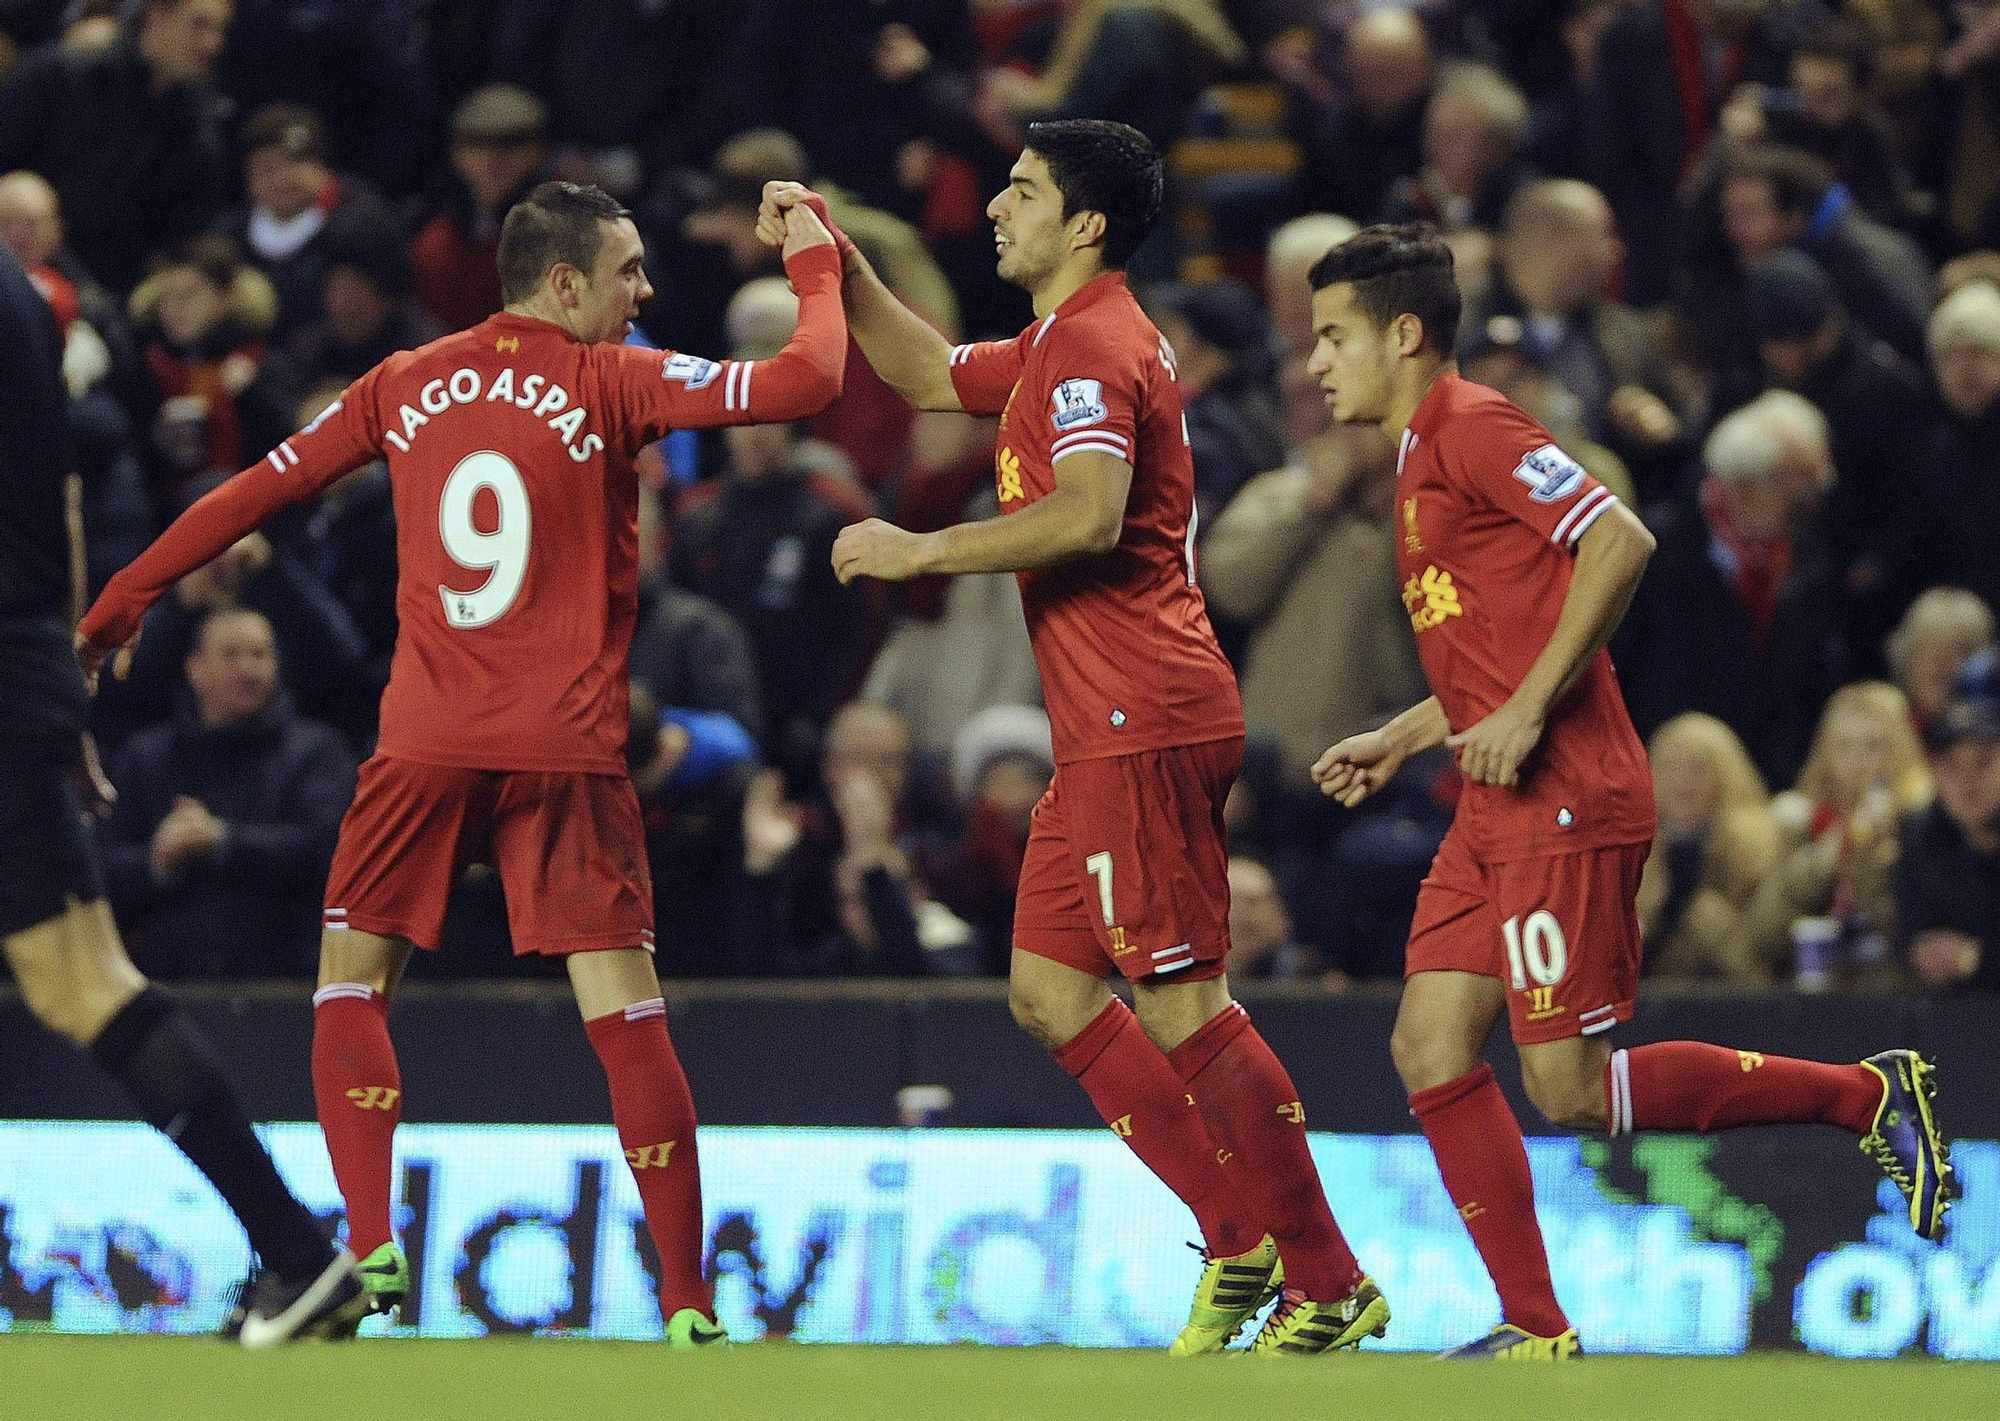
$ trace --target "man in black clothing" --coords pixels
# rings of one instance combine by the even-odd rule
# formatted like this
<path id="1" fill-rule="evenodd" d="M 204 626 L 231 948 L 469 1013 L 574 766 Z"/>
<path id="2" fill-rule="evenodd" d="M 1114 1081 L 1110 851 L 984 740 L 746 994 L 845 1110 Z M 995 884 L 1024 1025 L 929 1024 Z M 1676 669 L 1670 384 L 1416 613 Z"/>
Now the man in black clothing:
<path id="1" fill-rule="evenodd" d="M 0 172 L 24 167 L 44 174 L 58 191 L 75 252 L 96 277 L 122 293 L 137 285 L 150 253 L 180 245 L 210 225 L 222 206 L 231 178 L 225 127 L 229 103 L 209 82 L 232 17 L 232 0 L 143 0 L 122 39 L 104 49 L 74 50 L 55 42 L 26 56 L 0 86 Z"/>
<path id="2" fill-rule="evenodd" d="M 220 1069 L 215 1053 L 183 1012 L 134 968 L 117 937 L 73 774 L 84 762 L 84 683 L 69 645 L 67 612 L 80 551 L 65 531 L 70 462 L 55 319 L 12 255 L 0 254 L 0 439 L 0 943 L 30 1009 L 45 1026 L 86 1049 L 212 1182 L 241 1220 L 263 1266 L 231 1327 L 245 1346 L 265 1346 L 302 1336 L 351 1334 L 367 1306 L 351 1254 L 332 1248 L 313 1217 L 286 1189 Z"/>
<path id="3" fill-rule="evenodd" d="M 1898 931 L 1911 972 L 1928 987 L 2000 990 L 2000 701 L 1988 694 L 1962 697 L 1946 709 L 1931 734 L 1932 762 L 1938 788 L 1937 802 L 1911 818 L 1904 826 L 1897 884 Z"/>

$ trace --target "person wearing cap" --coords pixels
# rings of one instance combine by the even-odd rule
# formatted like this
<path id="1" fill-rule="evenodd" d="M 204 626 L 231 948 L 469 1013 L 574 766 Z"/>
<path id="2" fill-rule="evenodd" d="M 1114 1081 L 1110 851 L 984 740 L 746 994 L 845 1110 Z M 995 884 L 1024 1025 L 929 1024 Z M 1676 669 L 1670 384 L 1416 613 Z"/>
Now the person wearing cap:
<path id="1" fill-rule="evenodd" d="M 447 331 L 469 327 L 502 308 L 502 297 L 497 262 L 501 222 L 510 208 L 545 176 L 549 158 L 548 115 L 545 104 L 528 90 L 509 84 L 488 84 L 469 93 L 452 113 L 449 128 L 452 183 L 412 242 L 410 252 L 417 300 Z"/>
<path id="2" fill-rule="evenodd" d="M 326 269 L 329 228 L 334 215 L 361 204 L 374 209 L 387 219 L 388 211 L 374 191 L 354 178 L 338 176 L 328 162 L 324 122 L 318 113 L 299 104 L 273 103 L 252 114 L 241 130 L 244 188 L 248 201 L 223 216 L 218 229 L 235 239 L 249 261 L 270 279 L 278 295 L 278 312 L 271 331 L 274 342 L 287 338 L 321 313 L 321 288 Z"/>
<path id="3" fill-rule="evenodd" d="M 1788 388 L 1808 398 L 1828 420 L 1835 477 L 1821 516 L 1841 584 L 1841 622 L 1860 674 L 1879 675 L 1885 668 L 1881 648 L 1900 614 L 1923 584 L 1921 533 L 1908 514 L 1920 482 L 1917 455 L 1929 439 L 1935 415 L 1923 373 L 1849 315 L 1821 264 L 1802 251 L 1786 249 L 1760 259 L 1745 273 L 1744 304 L 1759 355 L 1758 388 Z"/>
<path id="4" fill-rule="evenodd" d="M 1928 331 L 1932 374 L 1944 410 L 1920 459 L 1927 487 L 1918 518 L 1934 568 L 1933 581 L 1948 581 L 1973 591 L 1990 606 L 2000 606 L 2000 496 L 2000 286 L 1981 279 L 1965 284 L 1945 298 L 1932 315 Z"/>
<path id="5" fill-rule="evenodd" d="M 1959 989 L 2000 990 L 2000 699 L 1990 684 L 1950 704 L 1931 730 L 1929 745 L 1937 792 L 1935 803 L 1905 822 L 1896 886 L 1899 942 L 1905 964 L 1917 981 L 1934 990 Z"/>
<path id="6" fill-rule="evenodd" d="M 1248 291 L 1227 280 L 1200 285 L 1164 284 L 1147 289 L 1142 300 L 1174 353 L 1174 372 L 1180 386 L 1193 460 L 1198 516 L 1208 524 L 1250 478 L 1283 462 L 1285 451 L 1281 421 L 1273 392 L 1273 337 L 1262 309 Z"/>

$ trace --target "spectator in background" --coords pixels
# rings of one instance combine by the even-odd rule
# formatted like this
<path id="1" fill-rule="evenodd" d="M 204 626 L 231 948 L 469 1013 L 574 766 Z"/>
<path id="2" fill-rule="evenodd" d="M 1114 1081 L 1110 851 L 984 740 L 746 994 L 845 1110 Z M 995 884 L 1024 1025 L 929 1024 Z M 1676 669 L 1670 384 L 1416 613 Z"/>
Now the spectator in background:
<path id="1" fill-rule="evenodd" d="M 1674 718 L 1654 733 L 1648 747 L 1659 813 L 1659 831 L 1641 881 L 1638 904 L 1647 973 L 1656 977 L 1714 980 L 1737 986 L 1769 983 L 1777 965 L 1754 952 L 1746 928 L 1747 913 L 1777 859 L 1778 837 L 1768 791 L 1738 736 L 1713 716 L 1690 712 Z"/>
<path id="2" fill-rule="evenodd" d="M 631 679 L 645 686 L 660 706 L 725 714 L 754 739 L 762 737 L 766 726 L 752 644 L 737 620 L 718 603 L 663 581 L 644 593 L 645 605 L 630 656 Z"/>
<path id="3" fill-rule="evenodd" d="M 1462 346 L 1517 344 L 1579 400 L 1583 433 L 1620 456 L 1650 495 L 1660 493 L 1675 473 L 1683 449 L 1684 417 L 1676 407 L 1665 355 L 1643 317 L 1608 296 L 1623 254 L 1609 205 L 1595 188 L 1570 178 L 1526 183 L 1507 206 L 1498 248 L 1500 276 L 1484 299 L 1472 306 L 1463 327 Z"/>
<path id="4" fill-rule="evenodd" d="M 1933 587 L 1915 598 L 1887 642 L 1887 659 L 1899 689 L 1903 691 L 1920 732 L 1927 734 L 1955 693 L 1962 671 L 1981 652 L 1990 652 L 1996 643 L 1995 617 L 1988 605 L 1973 593 L 1956 587 Z"/>
<path id="5" fill-rule="evenodd" d="M 222 205 L 231 180 L 225 128 L 228 102 L 210 83 L 232 16 L 232 0 L 140 0 L 120 38 L 101 49 L 50 43 L 24 57 L 0 84 L 0 172 L 24 167 L 44 174 L 59 194 L 70 240 L 87 270 L 119 292 L 129 291 L 143 276 L 149 254 L 179 245 L 210 226 Z"/>
<path id="6" fill-rule="evenodd" d="M 1910 817 L 1904 825 L 1896 888 L 1897 924 L 1903 959 L 1915 980 L 1932 989 L 1971 988 L 2000 991 L 2000 702 L 1983 693 L 1952 703 L 1936 722 L 1931 739 L 1931 765 L 1938 789 L 1934 804 Z"/>
<path id="7" fill-rule="evenodd" d="M 1300 208 L 1366 218 L 1380 211 L 1396 183 L 1417 173 L 1423 166 L 1424 118 L 1438 70 L 1431 42 L 1421 20 L 1409 9 L 1389 5 L 1360 13 L 1348 26 L 1339 51 L 1339 98 L 1327 104 L 1308 100 L 1294 109 L 1293 128 L 1305 151 L 1297 183 Z"/>
<path id="8" fill-rule="evenodd" d="M 1992 607 L 2000 603 L 2000 504 L 2000 288 L 1983 279 L 1960 286 L 1940 302 L 1929 323 L 1931 369 L 1946 417 L 1932 432 L 1921 462 L 1925 487 L 1917 510 L 1903 509 L 1901 517 L 1921 526 L 1922 547 L 1935 580 L 1946 580 L 1969 589 Z"/>
<path id="9" fill-rule="evenodd" d="M 1421 170 L 1396 182 L 1380 215 L 1385 222 L 1430 221 L 1448 229 L 1497 227 L 1511 198 L 1527 176 L 1521 155 L 1529 133 L 1530 109 L 1521 91 L 1500 72 L 1484 64 L 1458 62 L 1443 67 L 1424 114 Z"/>
<path id="10" fill-rule="evenodd" d="M 1786 247 L 1798 248 L 1818 261 L 1845 310 L 1858 323 L 1912 361 L 1923 360 L 1932 274 L 1929 262 L 1911 239 L 1868 216 L 1818 159 L 1801 152 L 1772 145 L 1749 145 L 1726 152 L 1716 166 L 1722 229 L 1739 274 Z"/>
<path id="11" fill-rule="evenodd" d="M 178 701 L 173 721 L 135 736 L 114 762 L 117 804 L 100 829 L 110 900 L 137 962 L 153 977 L 310 976 L 318 956 L 320 892 L 341 817 L 355 789 L 356 763 L 337 732 L 297 715 L 279 684 L 276 643 L 269 623 L 255 611 L 230 607 L 205 618 L 185 663 L 189 693 Z"/>
<path id="12" fill-rule="evenodd" d="M 199 237 L 165 260 L 131 295 L 130 312 L 152 388 L 150 459 L 156 487 L 166 509 L 177 509 L 206 489 L 206 480 L 236 472 L 290 435 L 296 392 L 266 358 L 266 339 L 276 312 L 276 296 L 267 278 L 245 263 L 228 237 Z"/>
<path id="13" fill-rule="evenodd" d="M 1917 217 L 1915 186 L 1898 153 L 1888 120 L 1869 100 L 1875 67 L 1873 49 L 1863 30 L 1850 20 L 1840 19 L 1817 24 L 1790 55 L 1787 88 L 1752 83 L 1741 86 L 1721 114 L 1721 128 L 1735 142 L 1769 141 L 1812 154 L 1823 161 L 1864 211 L 1881 223 L 1904 228 Z"/>
<path id="14" fill-rule="evenodd" d="M 342 179 L 327 163 L 323 121 L 314 111 L 293 104 L 273 104 L 254 114 L 243 127 L 245 205 L 227 213 L 219 227 L 270 280 L 278 296 L 278 311 L 271 330 L 274 341 L 287 338 L 322 313 L 323 284 L 329 259 L 329 239 L 336 215 L 359 204 L 375 208 L 381 221 L 392 220 L 378 197 L 351 178 Z"/>
<path id="15" fill-rule="evenodd" d="M 908 730 L 892 709 L 863 701 L 843 706 L 827 728 L 819 778 L 824 791 L 804 807 L 783 804 L 776 775 L 767 773 L 751 783 L 744 810 L 747 939 L 769 954 L 765 970 L 816 975 L 922 976 L 971 974 L 979 969 L 979 950 L 971 927 L 932 896 L 918 874 L 918 839 L 909 810 L 911 763 Z"/>
<path id="16" fill-rule="evenodd" d="M 1818 709 L 1839 682 L 1846 659 L 1835 617 L 1836 583 L 1814 519 L 1833 477 L 1826 420 L 1810 402 L 1789 391 L 1771 391 L 1722 419 L 1705 441 L 1698 511 L 1665 504 L 1649 515 L 1659 545 L 1613 647 L 1636 726 L 1647 735 L 1683 711 L 1706 710 L 1741 736 L 1767 783 L 1788 783 L 1798 772 Z"/>
<path id="17" fill-rule="evenodd" d="M 1345 216 L 1315 212 L 1286 222 L 1270 237 L 1265 254 L 1265 297 L 1276 349 L 1278 388 L 1283 437 L 1288 448 L 1299 448 L 1331 427 L 1323 393 L 1305 367 L 1316 337 L 1311 308 L 1310 270 L 1327 252 L 1356 233 L 1358 225 Z"/>
<path id="18" fill-rule="evenodd" d="M 1841 625 L 1857 671 L 1880 670 L 1879 648 L 1918 587 L 1917 546 L 1925 539 L 1904 516 L 1920 476 L 1916 458 L 1927 442 L 1933 408 L 1922 372 L 1849 318 L 1820 265 L 1804 252 L 1786 249 L 1759 260 L 1747 273 L 1744 298 L 1766 386 L 1794 390 L 1813 402 L 1828 421 L 1835 477 L 1821 516 L 1841 588 Z"/>
<path id="19" fill-rule="evenodd" d="M 1683 216 L 1675 195 L 1710 141 L 1721 107 L 1738 82 L 1783 83 L 1791 53 L 1812 21 L 1825 13 L 1815 4 L 1790 0 L 1642 0 L 1626 7 L 1603 30 L 1583 111 L 1581 173 L 1608 197 L 1628 246 L 1625 295 L 1637 307 L 1653 306 L 1669 295 L 1668 279 L 1683 254 Z"/>
<path id="20" fill-rule="evenodd" d="M 727 711 L 661 704 L 645 683 L 632 684 L 627 760 L 645 822 L 658 934 L 655 949 L 664 970 L 678 976 L 716 976 L 743 970 L 749 960 L 735 909 L 744 892 L 742 833 L 743 799 L 757 767 L 756 746 L 747 728 Z"/>
<path id="21" fill-rule="evenodd" d="M 548 116 L 545 104 L 531 92 L 509 84 L 491 84 L 471 92 L 454 108 L 449 126 L 452 181 L 410 244 L 416 299 L 445 330 L 454 331 L 470 327 L 502 308 L 497 259 L 501 223 L 510 207 L 548 175 Z"/>
<path id="22" fill-rule="evenodd" d="M 1244 855 L 1231 855 L 1228 864 L 1230 905 L 1228 925 L 1230 944 L 1225 967 L 1233 979 L 1298 979 L 1311 973 L 1312 953 L 1294 939 L 1291 916 L 1271 870 L 1260 860 Z M 1333 973 L 1334 980 L 1345 983 L 1342 975 Z"/>
<path id="23" fill-rule="evenodd" d="M 403 231 L 391 216 L 372 205 L 355 204 L 337 212 L 324 233 L 324 271 L 318 300 L 319 316 L 294 334 L 283 350 L 289 377 L 301 389 L 335 380 L 346 385 L 398 350 L 415 349 L 445 334 L 445 329 L 411 297 L 412 269 Z"/>
<path id="24" fill-rule="evenodd" d="M 1039 707 L 1021 704 L 990 704 L 962 726 L 950 749 L 951 786 L 961 825 L 957 838 L 924 854 L 923 874 L 941 901 L 976 931 L 980 952 L 979 970 L 986 975 L 1005 976 L 1011 955 L 1016 892 L 1035 807 L 1048 788 L 1055 769 L 1048 717 Z"/>
<path id="25" fill-rule="evenodd" d="M 861 588 L 842 586 L 832 571 L 831 548 L 841 526 L 873 512 L 855 486 L 811 469 L 811 454 L 790 425 L 735 426 L 724 432 L 729 461 L 727 475 L 691 490 L 671 535 L 670 574 L 675 584 L 713 600 L 732 615 L 750 638 L 760 679 L 760 696 L 766 719 L 766 752 L 801 785 L 808 782 L 825 723 L 859 683 L 864 667 L 866 602 Z"/>
<path id="26" fill-rule="evenodd" d="M 1240 664 L 1245 717 L 1252 730 L 1277 734 L 1283 786 L 1288 793 L 1315 807 L 1323 801 L 1306 772 L 1325 747 L 1377 723 L 1420 696 L 1421 675 L 1407 615 L 1399 599 L 1395 566 L 1395 451 L 1374 430 L 1343 429 L 1309 444 L 1289 464 L 1256 476 L 1216 519 L 1202 548 L 1201 583 L 1212 610 L 1249 633 Z"/>
<path id="27" fill-rule="evenodd" d="M 1262 310 L 1248 292 L 1233 283 L 1222 281 L 1198 286 L 1171 284 L 1149 288 L 1143 301 L 1171 348 L 1192 450 L 1199 526 L 1206 527 L 1253 475 L 1275 468 L 1284 460 L 1285 444 L 1273 390 L 1271 334 Z"/>
<path id="28" fill-rule="evenodd" d="M 994 67 L 984 74 L 974 109 L 992 142 L 1003 151 L 1019 150 L 1029 122 L 1089 117 L 1124 122 L 1144 133 L 1164 153 L 1181 134 L 1189 107 L 1205 85 L 1243 65 L 1249 52 L 1218 0 L 1077 0 L 1061 7 L 1052 43 L 1034 75 L 1014 67 Z"/>
<path id="29" fill-rule="evenodd" d="M 1779 833 L 1778 862 L 1760 889 L 1745 925 L 1753 954 L 1777 965 L 1791 957 L 1797 986 L 1820 991 L 1837 980 L 1853 985 L 1888 986 L 1894 982 L 1889 948 L 1895 937 L 1895 878 L 1903 822 L 1930 803 L 1935 789 L 1904 698 L 1895 687 L 1879 682 L 1858 682 L 1842 688 L 1828 702 L 1797 785 L 1774 798 L 1772 811 Z"/>

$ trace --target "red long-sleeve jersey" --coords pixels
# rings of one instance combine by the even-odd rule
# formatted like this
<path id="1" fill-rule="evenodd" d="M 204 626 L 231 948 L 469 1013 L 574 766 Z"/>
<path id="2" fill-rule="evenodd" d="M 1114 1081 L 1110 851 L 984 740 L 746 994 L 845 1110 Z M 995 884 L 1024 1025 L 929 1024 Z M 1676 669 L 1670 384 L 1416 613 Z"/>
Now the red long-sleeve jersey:
<path id="1" fill-rule="evenodd" d="M 826 245 L 799 252 L 786 265 L 801 302 L 797 332 L 771 361 L 718 363 L 684 354 L 578 341 L 552 323 L 505 312 L 413 352 L 396 353 L 360 378 L 306 428 L 196 503 L 108 584 L 79 627 L 89 642 L 106 651 L 131 638 L 149 605 L 180 577 L 218 555 L 282 506 L 314 497 L 347 472 L 386 456 L 397 523 L 399 632 L 379 725 L 381 753 L 427 763 L 482 769 L 622 772 L 628 716 L 627 663 L 637 604 L 637 453 L 670 429 L 795 420 L 819 413 L 839 395 L 847 343 L 838 255 Z"/>

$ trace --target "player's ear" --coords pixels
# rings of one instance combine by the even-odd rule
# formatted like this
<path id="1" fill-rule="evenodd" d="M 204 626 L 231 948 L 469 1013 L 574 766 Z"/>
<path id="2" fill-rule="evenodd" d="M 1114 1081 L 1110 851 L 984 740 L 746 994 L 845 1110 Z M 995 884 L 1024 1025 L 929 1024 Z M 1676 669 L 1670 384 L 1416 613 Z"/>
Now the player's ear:
<path id="1" fill-rule="evenodd" d="M 1104 243 L 1108 224 L 1103 213 L 1087 210 L 1077 214 L 1071 221 L 1072 250 L 1082 250 Z"/>
<path id="2" fill-rule="evenodd" d="M 1412 313 L 1402 313 L 1395 317 L 1391 325 L 1391 334 L 1394 339 L 1398 354 L 1406 357 L 1413 356 L 1422 348 L 1425 338 L 1421 319 Z"/>

